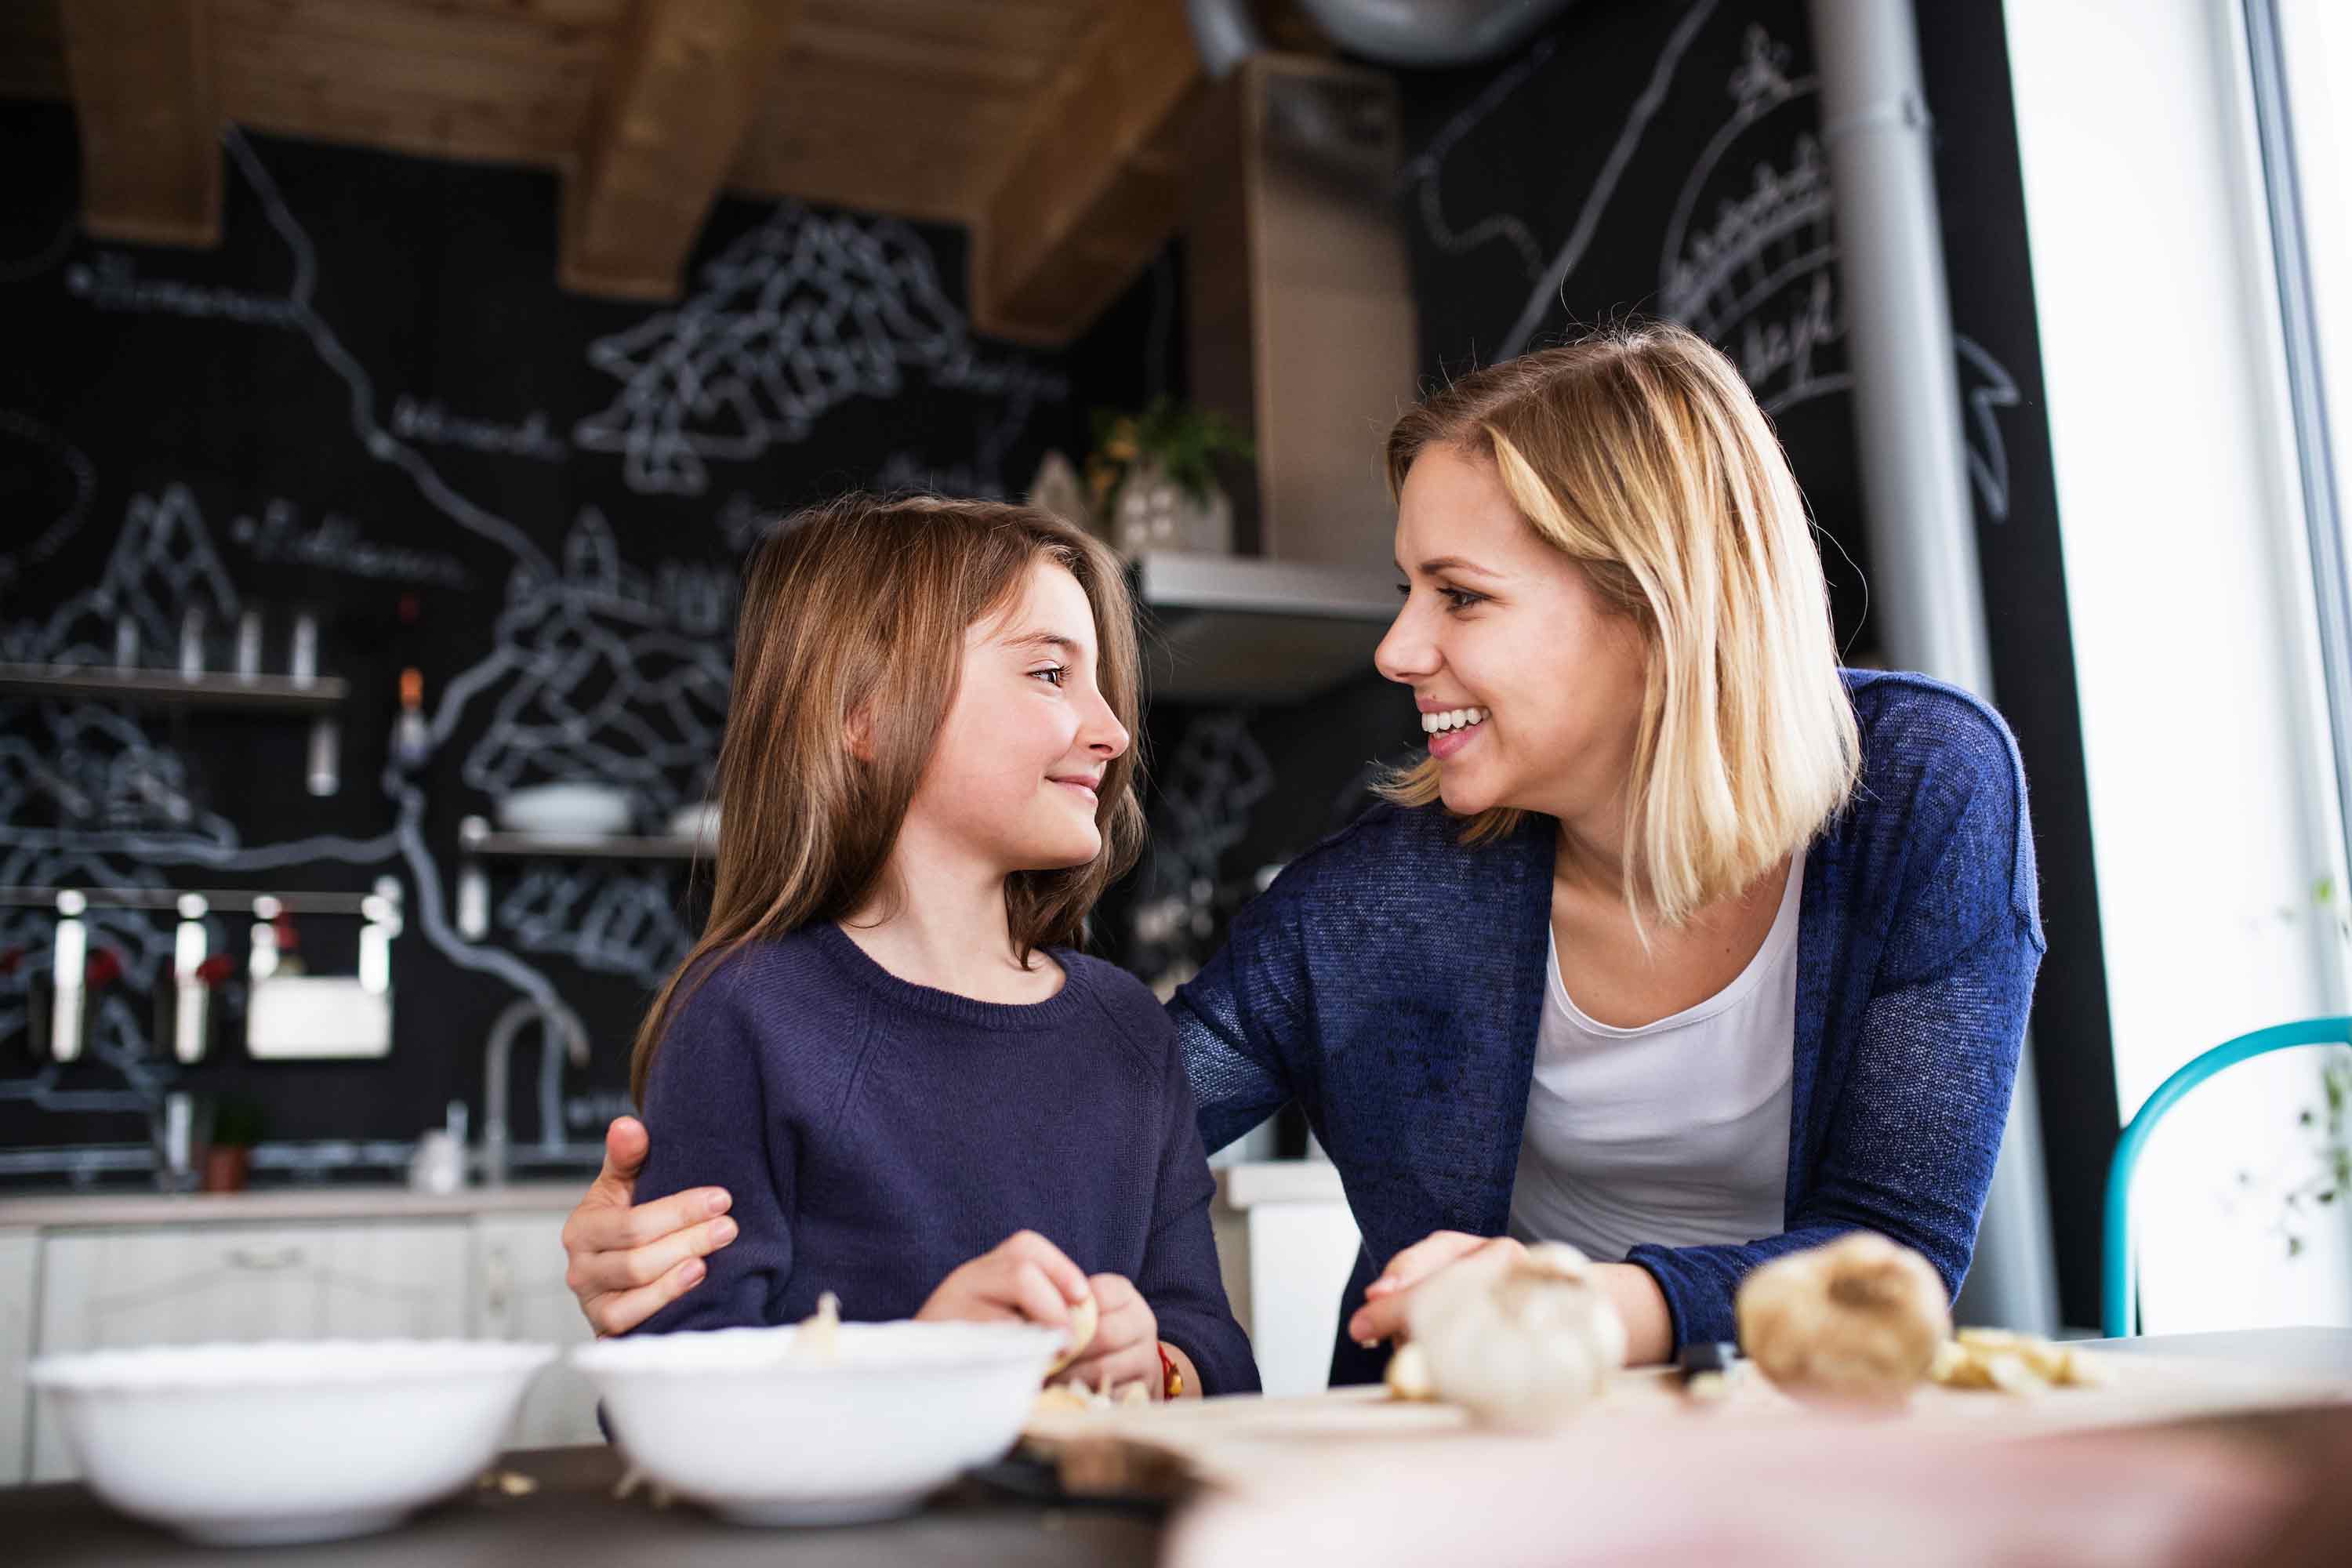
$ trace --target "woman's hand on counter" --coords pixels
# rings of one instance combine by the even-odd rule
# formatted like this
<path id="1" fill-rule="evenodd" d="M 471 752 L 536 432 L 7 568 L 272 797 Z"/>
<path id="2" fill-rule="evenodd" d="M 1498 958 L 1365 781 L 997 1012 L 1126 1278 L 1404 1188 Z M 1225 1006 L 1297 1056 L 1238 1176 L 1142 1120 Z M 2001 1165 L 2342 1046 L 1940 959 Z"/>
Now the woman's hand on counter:
<path id="1" fill-rule="evenodd" d="M 1397 1254 L 1366 1289 L 1366 1304 L 1350 1318 L 1347 1331 L 1351 1339 L 1365 1345 L 1403 1337 L 1412 1289 L 1442 1269 L 1493 1247 L 1520 1250 L 1520 1243 L 1509 1237 L 1483 1237 L 1448 1231 L 1437 1232 Z M 1594 1266 L 1596 1277 L 1616 1308 L 1627 1332 L 1627 1363 L 1636 1365 L 1663 1362 L 1674 1353 L 1672 1319 L 1664 1294 L 1650 1272 L 1635 1264 L 1601 1263 Z"/>
<path id="2" fill-rule="evenodd" d="M 1348 1336 L 1363 1346 L 1403 1336 L 1411 1290 L 1422 1281 L 1469 1256 L 1495 1248 L 1522 1251 L 1520 1243 L 1509 1237 L 1482 1237 L 1454 1231 L 1438 1231 L 1394 1255 L 1381 1274 L 1366 1288 L 1366 1304 L 1349 1320 Z"/>
<path id="3" fill-rule="evenodd" d="M 565 1279 L 599 1337 L 626 1332 L 701 1281 L 705 1272 L 704 1257 L 734 1240 L 738 1227 L 725 1213 L 732 1199 L 722 1188 L 696 1188 L 639 1205 L 634 1202 L 635 1182 L 650 1146 L 646 1130 L 635 1118 L 621 1117 L 608 1126 L 603 1169 L 563 1226 L 562 1238 L 569 1262 Z"/>

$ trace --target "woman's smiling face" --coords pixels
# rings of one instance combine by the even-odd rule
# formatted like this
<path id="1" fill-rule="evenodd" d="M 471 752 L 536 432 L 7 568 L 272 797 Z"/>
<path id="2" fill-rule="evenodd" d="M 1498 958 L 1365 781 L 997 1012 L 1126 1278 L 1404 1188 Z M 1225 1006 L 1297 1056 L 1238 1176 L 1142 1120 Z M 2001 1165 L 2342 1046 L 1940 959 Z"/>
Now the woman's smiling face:
<path id="1" fill-rule="evenodd" d="M 1573 820 L 1602 808 L 1618 809 L 1628 784 L 1645 689 L 1646 651 L 1640 631 L 1627 616 L 1612 612 L 1578 563 L 1538 536 L 1521 516 L 1488 460 L 1454 447 L 1432 447 L 1416 458 L 1402 488 L 1395 547 L 1404 605 L 1374 654 L 1381 674 L 1412 689 L 1426 732 L 1433 716 L 1453 725 L 1427 734 L 1445 807 L 1463 816 L 1508 806 Z"/>

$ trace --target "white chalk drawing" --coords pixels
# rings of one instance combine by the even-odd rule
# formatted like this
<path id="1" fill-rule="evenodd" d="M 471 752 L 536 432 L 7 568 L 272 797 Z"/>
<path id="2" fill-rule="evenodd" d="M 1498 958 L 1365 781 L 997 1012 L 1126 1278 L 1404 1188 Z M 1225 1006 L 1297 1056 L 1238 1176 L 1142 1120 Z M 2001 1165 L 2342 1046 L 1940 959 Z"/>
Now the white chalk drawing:
<path id="1" fill-rule="evenodd" d="M 2005 444 L 1996 409 L 2021 406 L 2021 395 L 2010 373 L 1986 350 L 1968 336 L 1955 333 L 1959 360 L 1963 397 L 1968 408 L 1969 458 L 1972 481 L 1989 521 L 2006 522 L 2011 511 L 2011 479 Z"/>
<path id="2" fill-rule="evenodd" d="M 1660 314 L 1686 325 L 1729 351 L 1768 413 L 1779 413 L 1851 384 L 1838 355 L 1819 355 L 1843 340 L 1843 323 L 1836 285 L 1833 201 L 1826 162 L 1814 128 L 1818 118 L 1818 79 L 1787 75 L 1790 50 L 1751 25 L 1728 86 L 1735 106 L 1732 115 L 1711 137 L 1682 184 L 1664 232 L 1660 266 Z"/>
<path id="3" fill-rule="evenodd" d="M 1400 177 L 1413 187 L 1424 231 L 1433 243 L 1449 255 L 1462 255 L 1497 240 L 1507 244 L 1518 254 L 1527 280 L 1531 282 L 1541 277 L 1545 264 L 1541 247 L 1528 226 L 1514 213 L 1492 213 L 1457 231 L 1445 216 L 1442 176 L 1447 158 L 1465 136 L 1550 60 L 1558 47 L 1557 36 L 1546 37 L 1517 61 L 1503 70 L 1466 106 L 1441 128 L 1420 154 L 1403 164 Z"/>
<path id="4" fill-rule="evenodd" d="M 1790 71 L 1794 51 L 1753 24 L 1743 34 L 1740 58 L 1725 83 L 1733 110 L 1683 176 L 1662 238 L 1655 313 L 1688 325 L 1729 353 L 1767 412 L 1777 416 L 1853 386 L 1841 350 L 1846 329 L 1838 279 L 1832 189 L 1818 132 L 1818 79 Z M 1566 290 L 1652 122 L 1675 88 L 1683 60 L 1715 10 L 1715 0 L 1694 0 L 1668 36 L 1580 208 L 1571 232 L 1538 273 L 1539 247 L 1526 220 L 1504 210 L 1458 227 L 1447 217 L 1443 182 L 1449 160 L 1499 105 L 1539 77 L 1549 51 L 1532 51 L 1445 124 L 1404 171 L 1417 190 L 1424 233 L 1440 250 L 1457 255 L 1488 243 L 1507 243 L 1519 253 L 1533 284 L 1496 357 L 1522 353 L 1548 328 L 1571 314 Z M 2021 404 L 2013 377 L 1980 344 L 1956 335 L 1956 367 L 1967 412 L 1969 471 L 1979 506 L 1990 521 L 2006 520 L 2011 506 L 2006 447 L 1997 411 Z"/>
<path id="5" fill-rule="evenodd" d="M 398 437 L 422 445 L 458 447 L 492 455 L 521 457 L 542 462 L 562 463 L 570 458 L 571 447 L 551 431 L 551 421 L 545 413 L 532 410 L 519 425 L 452 413 L 436 401 L 421 402 L 403 395 L 394 401 L 391 428 Z"/>
<path id="6" fill-rule="evenodd" d="M 280 497 L 268 501 L 257 517 L 246 513 L 233 519 L 229 535 L 257 560 L 295 563 L 357 577 L 462 589 L 473 585 L 474 578 L 457 559 L 443 552 L 380 542 L 364 537 L 357 521 L 332 511 L 305 527 L 298 502 Z"/>
<path id="7" fill-rule="evenodd" d="M 649 991 L 658 987 L 687 954 L 695 934 L 680 918 L 682 873 L 662 871 L 633 874 L 602 873 L 580 863 L 551 860 L 530 863 L 496 910 L 496 928 L 527 951 L 563 955 L 584 969 L 625 976 Z"/>
<path id="8" fill-rule="evenodd" d="M 0 409 L 0 494 L 13 497 L 12 505 L 37 507 L 47 495 L 63 489 L 70 493 L 59 498 L 57 512 L 23 550 L 0 552 L 0 589 L 5 589 L 24 569 L 41 563 L 56 552 L 85 521 L 95 484 L 95 472 L 88 456 L 48 425 L 26 413 Z"/>
<path id="9" fill-rule="evenodd" d="M 1527 300 L 1518 318 L 1504 339 L 1499 357 L 1510 358 L 1524 351 L 1541 326 L 1559 310 L 1566 284 L 1598 232 L 1603 211 L 1639 146 L 1643 135 L 1666 100 L 1683 58 L 1715 9 L 1715 0 L 1696 0 L 1675 27 L 1580 209 L 1574 226 Z"/>
<path id="10" fill-rule="evenodd" d="M 341 385 L 352 437 L 454 527 L 498 547 L 508 563 L 506 602 L 483 658 L 442 686 L 428 716 L 426 755 L 469 737 L 459 772 L 482 794 L 562 777 L 621 782 L 652 817 L 702 794 L 724 720 L 740 577 L 732 569 L 681 560 L 631 567 L 594 508 L 581 511 L 554 561 L 514 523 L 456 490 L 423 453 L 430 446 L 553 463 L 562 444 L 536 413 L 510 426 L 401 397 L 384 418 L 372 379 L 315 307 L 318 252 L 252 147 L 233 129 L 224 135 L 228 159 L 286 251 L 291 276 L 282 295 L 152 276 L 111 252 L 66 268 L 66 294 L 98 311 L 155 313 L 298 331 Z M 379 836 L 245 843 L 233 822 L 205 807 L 186 761 L 135 714 L 97 703 L 0 703 L 0 884 L 153 887 L 172 865 L 256 873 L 329 860 L 353 868 L 354 879 L 401 870 L 413 930 L 451 963 L 546 1001 L 557 996 L 541 956 L 656 984 L 685 952 L 676 864 L 528 862 L 498 903 L 493 940 L 470 943 L 454 930 L 443 863 L 455 847 L 427 838 L 425 790 L 397 751 L 382 781 L 395 825 Z M 895 390 L 908 374 L 973 395 L 973 462 L 924 474 L 962 479 L 973 493 L 1003 493 L 1003 459 L 1039 402 L 1066 398 L 1065 378 L 1018 357 L 985 358 L 938 288 L 933 262 L 911 230 L 883 221 L 815 218 L 790 205 L 705 270 L 706 295 L 597 348 L 607 370 L 642 354 L 618 403 L 581 427 L 628 443 L 631 418 L 649 420 L 636 488 L 699 490 L 711 416 L 748 410 L 747 449 L 802 438 L 828 406 Z M 246 551 L 225 555 L 188 487 L 168 483 L 133 499 L 100 580 L 41 620 L 0 626 L 0 658 L 110 665 L 119 621 L 131 620 L 150 654 L 173 647 L 188 608 L 227 625 L 244 602 L 233 568 L 246 560 L 296 561 L 361 575 L 445 582 L 465 566 L 447 553 L 375 542 L 333 513 L 306 525 L 298 503 L 282 499 L 234 521 L 223 537 Z M 0 1081 L 0 1096 L 58 1110 L 152 1111 L 178 1068 L 149 1058 L 142 996 L 171 959 L 169 920 L 109 910 L 93 918 L 93 940 L 124 957 L 123 994 L 100 1010 L 89 1058 L 68 1089 L 56 1068 Z M 265 1142 L 256 1164 L 300 1173 L 398 1166 L 412 1147 L 406 1141 Z M 79 1181 L 150 1163 L 144 1143 L 0 1151 L 0 1173 L 61 1173 Z M 594 1163 L 597 1145 L 565 1143 L 561 1053 L 541 1053 L 540 1146 L 519 1158 Z M 54 921 L 42 910 L 0 910 L 0 951 L 47 952 Z M 89 463 L 61 448 L 79 500 L 32 548 L 51 554 L 88 509 Z M 755 540 L 765 517 L 746 494 L 721 513 L 721 533 L 739 551 Z M 24 1021 L 22 974 L 0 984 L 0 1036 Z M 45 426 L 0 412 L 0 437 L 44 440 Z M 725 350 L 698 357 L 684 342 L 708 331 Z M 84 1088 L 92 1063 L 112 1082 Z"/>
<path id="11" fill-rule="evenodd" d="M 941 289 L 932 256 L 912 229 L 894 220 L 818 215 L 789 201 L 701 268 L 701 289 L 683 304 L 590 344 L 589 363 L 624 383 L 611 405 L 576 425 L 572 438 L 585 449 L 622 455 L 624 480 L 638 491 L 701 494 L 709 483 L 709 463 L 754 459 L 772 444 L 803 442 L 825 413 L 850 400 L 896 395 L 911 371 L 933 385 L 1004 400 L 1005 407 L 983 431 L 976 468 L 987 474 L 1037 399 L 1066 399 L 1067 378 L 1015 356 L 987 358 L 970 336 L 965 318 Z"/>
<path id="12" fill-rule="evenodd" d="M 68 266 L 64 278 L 68 293 L 103 311 L 131 313 L 165 313 L 194 319 L 217 319 L 249 324 L 289 326 L 296 323 L 299 309 L 294 300 L 178 279 L 140 278 L 134 260 L 119 253 L 100 252 L 89 262 Z"/>

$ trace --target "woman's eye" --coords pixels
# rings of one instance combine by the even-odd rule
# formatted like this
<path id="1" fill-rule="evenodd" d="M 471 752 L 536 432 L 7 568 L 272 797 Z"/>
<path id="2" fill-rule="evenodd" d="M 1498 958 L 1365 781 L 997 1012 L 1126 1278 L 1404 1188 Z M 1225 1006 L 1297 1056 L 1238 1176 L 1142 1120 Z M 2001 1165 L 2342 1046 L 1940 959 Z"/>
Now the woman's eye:
<path id="1" fill-rule="evenodd" d="M 1043 678 L 1051 684 L 1058 688 L 1064 685 L 1067 676 L 1067 668 L 1064 666 L 1055 666 L 1030 672 L 1034 676 Z"/>
<path id="2" fill-rule="evenodd" d="M 1485 601 L 1485 596 L 1472 592 L 1454 588 L 1445 588 L 1439 591 L 1447 601 L 1451 609 L 1457 611 L 1464 610 Z"/>

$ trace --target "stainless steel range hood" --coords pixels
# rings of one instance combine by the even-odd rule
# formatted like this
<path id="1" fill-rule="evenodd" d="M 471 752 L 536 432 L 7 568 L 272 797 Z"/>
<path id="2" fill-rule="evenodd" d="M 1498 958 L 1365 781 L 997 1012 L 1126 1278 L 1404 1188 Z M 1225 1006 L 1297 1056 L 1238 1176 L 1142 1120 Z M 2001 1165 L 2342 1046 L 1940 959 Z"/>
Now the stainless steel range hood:
<path id="1" fill-rule="evenodd" d="M 1199 119 L 1190 162 L 1186 241 L 1191 395 L 1198 404 L 1223 413 L 1253 436 L 1257 460 L 1222 470 L 1234 503 L 1237 556 L 1147 556 L 1138 563 L 1137 589 L 1161 633 L 1150 661 L 1153 694 L 1166 699 L 1276 702 L 1301 700 L 1370 668 L 1370 654 L 1397 606 L 1391 557 L 1394 514 L 1383 479 L 1381 443 L 1390 423 L 1414 399 L 1419 342 L 1404 240 L 1393 205 L 1400 139 L 1396 89 L 1386 74 L 1307 57 L 1255 54 L 1217 83 Z"/>

